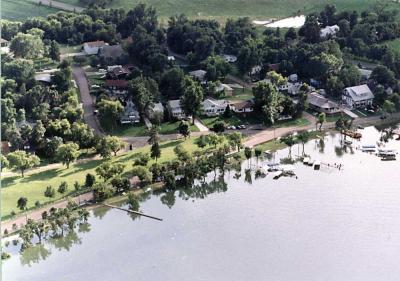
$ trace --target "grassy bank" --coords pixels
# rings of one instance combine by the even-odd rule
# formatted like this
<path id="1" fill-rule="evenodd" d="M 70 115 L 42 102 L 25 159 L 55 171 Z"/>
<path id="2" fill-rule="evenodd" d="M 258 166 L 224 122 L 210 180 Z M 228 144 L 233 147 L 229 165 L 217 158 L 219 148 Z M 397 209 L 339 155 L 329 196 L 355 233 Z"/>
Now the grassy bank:
<path id="1" fill-rule="evenodd" d="M 1 17 L 4 19 L 21 21 L 25 20 L 30 17 L 45 16 L 49 14 L 56 13 L 60 10 L 46 6 L 33 3 L 28 0 L 1 0 Z"/>
<path id="2" fill-rule="evenodd" d="M 11 176 L 2 179 L 2 183 L 1 210 L 2 216 L 8 216 L 13 209 L 17 213 L 21 212 L 17 207 L 17 201 L 21 196 L 28 197 L 27 209 L 34 207 L 36 201 L 43 203 L 50 201 L 54 201 L 66 196 L 73 195 L 74 189 L 73 185 L 76 180 L 79 184 L 83 185 L 87 173 L 95 174 L 95 168 L 106 160 L 94 160 L 84 163 L 78 163 L 71 165 L 69 169 L 65 167 L 57 168 L 30 174 L 22 178 L 19 176 Z M 172 160 L 175 156 L 173 149 L 177 144 L 182 144 L 190 153 L 198 148 L 194 143 L 194 137 L 186 140 L 178 140 L 161 143 L 162 152 L 161 157 L 158 161 L 161 162 Z M 125 173 L 127 173 L 132 167 L 134 157 L 140 152 L 150 152 L 148 146 L 111 158 L 112 163 L 121 163 L 125 164 Z M 57 192 L 54 198 L 48 198 L 43 195 L 46 187 L 51 185 L 56 190 L 62 181 L 68 182 L 68 191 L 63 195 Z M 154 160 L 150 160 L 150 164 L 154 162 Z"/>

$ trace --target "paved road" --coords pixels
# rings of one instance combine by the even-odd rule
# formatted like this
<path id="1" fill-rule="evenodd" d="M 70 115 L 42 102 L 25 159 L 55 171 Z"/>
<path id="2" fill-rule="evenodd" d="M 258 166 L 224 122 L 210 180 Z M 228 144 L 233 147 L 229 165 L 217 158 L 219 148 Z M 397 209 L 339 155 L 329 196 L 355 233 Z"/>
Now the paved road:
<path id="1" fill-rule="evenodd" d="M 52 0 L 29 0 L 32 2 L 39 4 L 56 8 L 67 11 L 81 13 L 85 8 L 68 4 L 65 3 Z"/>
<path id="2" fill-rule="evenodd" d="M 36 221 L 41 220 L 41 214 L 45 211 L 49 211 L 51 207 L 58 208 L 64 208 L 68 205 L 68 200 L 66 199 L 64 200 L 59 202 L 55 204 L 49 205 L 45 207 L 32 211 L 27 213 L 27 218 L 32 219 Z M 26 216 L 24 215 L 19 215 L 19 216 L 11 220 L 3 221 L 1 224 L 1 228 L 3 232 L 6 228 L 11 234 L 12 230 L 12 224 L 16 224 L 18 228 L 22 225 L 26 223 Z M 70 200 L 75 202 L 78 204 L 85 201 L 89 201 L 93 199 L 93 194 L 92 192 L 88 192 L 72 198 Z"/>
<path id="3" fill-rule="evenodd" d="M 97 135 L 105 135 L 101 127 L 97 118 L 94 114 L 94 101 L 91 95 L 90 96 L 89 86 L 84 69 L 80 67 L 75 66 L 71 69 L 73 70 L 73 75 L 80 92 L 81 98 L 83 105 L 84 115 L 84 119 L 88 126 L 92 128 Z"/>

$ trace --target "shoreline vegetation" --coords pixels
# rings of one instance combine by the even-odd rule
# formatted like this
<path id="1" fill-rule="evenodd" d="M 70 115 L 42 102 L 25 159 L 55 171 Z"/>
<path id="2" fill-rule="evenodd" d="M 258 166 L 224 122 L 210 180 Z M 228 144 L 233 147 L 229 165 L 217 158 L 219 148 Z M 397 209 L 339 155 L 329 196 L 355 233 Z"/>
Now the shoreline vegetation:
<path id="1" fill-rule="evenodd" d="M 2 216 L 2 228 L 4 232 L 6 223 L 10 229 L 10 226 L 14 222 L 21 218 L 26 221 L 24 217 L 42 208 L 46 208 L 48 209 L 55 204 L 62 202 L 66 202 L 77 194 L 81 195 L 90 192 L 90 189 L 83 189 L 79 192 L 75 193 L 71 193 L 56 200 L 52 200 L 43 204 L 39 208 L 34 206 L 26 210 L 25 213 L 20 212 L 13 216 Z M 176 157 L 171 148 L 178 143 L 183 144 L 183 147 L 192 152 L 196 151 L 195 143 L 200 137 L 193 137 L 185 140 L 183 139 L 176 141 L 167 141 L 160 144 L 163 146 L 162 153 L 163 157 L 158 163 L 164 163 L 170 161 Z M 120 202 L 126 200 L 129 194 L 139 195 L 145 193 L 149 187 L 153 191 L 158 191 L 166 189 L 160 181 L 156 183 L 146 184 L 138 188 L 131 190 L 124 195 L 120 193 L 105 200 L 104 202 L 111 203 Z M 258 150 L 262 152 L 267 150 L 274 151 L 286 148 L 288 146 L 284 143 L 279 141 L 281 136 L 277 136 L 275 139 L 273 138 L 259 144 L 253 147 L 254 151 Z M 147 146 L 138 149 L 132 152 L 124 152 L 112 159 L 116 162 L 121 162 L 120 158 L 125 159 L 125 161 L 133 160 L 139 155 L 140 155 L 151 148 Z M 382 120 L 378 119 L 370 120 L 372 118 L 361 118 L 359 123 L 365 125 L 386 125 L 395 123 L 399 116 L 395 116 L 393 119 L 387 120 Z M 309 139 L 317 138 L 325 134 L 330 131 L 337 131 L 335 128 L 334 123 L 326 123 L 322 131 L 311 131 L 309 135 Z M 245 150 L 243 148 L 240 152 L 236 151 L 230 154 L 229 157 L 235 157 L 239 161 L 246 159 Z M 299 127 L 297 128 L 293 128 L 289 134 L 302 131 L 303 128 Z M 95 205 L 89 204 L 88 208 L 94 208 L 99 205 L 93 204 Z M 16 231 L 11 229 L 8 231 L 8 235 Z M 106 160 L 92 160 L 88 162 L 93 162 L 104 161 Z M 2 181 L 9 179 L 9 176 Z M 80 164 L 75 164 L 71 166 L 79 165 Z M 64 170 L 68 169 L 60 168 Z M 246 141 L 243 142 L 245 145 Z"/>

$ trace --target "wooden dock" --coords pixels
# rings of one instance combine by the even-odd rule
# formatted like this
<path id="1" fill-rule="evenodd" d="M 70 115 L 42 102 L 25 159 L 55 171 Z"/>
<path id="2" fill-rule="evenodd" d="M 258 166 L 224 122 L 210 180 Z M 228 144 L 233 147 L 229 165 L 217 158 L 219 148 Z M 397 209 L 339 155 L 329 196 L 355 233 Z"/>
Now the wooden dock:
<path id="1" fill-rule="evenodd" d="M 104 203 L 102 203 L 102 205 L 112 208 L 121 210 L 130 213 L 138 215 L 152 219 L 160 221 L 163 221 L 163 219 L 148 215 L 144 214 L 140 212 L 135 211 L 128 209 L 123 208 L 116 206 Z"/>

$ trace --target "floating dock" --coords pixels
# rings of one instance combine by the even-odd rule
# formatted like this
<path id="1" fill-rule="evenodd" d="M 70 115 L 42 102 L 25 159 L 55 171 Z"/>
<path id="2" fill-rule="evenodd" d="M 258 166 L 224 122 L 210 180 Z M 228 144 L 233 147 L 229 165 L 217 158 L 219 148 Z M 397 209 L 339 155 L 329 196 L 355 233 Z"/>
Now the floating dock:
<path id="1" fill-rule="evenodd" d="M 140 212 L 135 211 L 127 209 L 112 205 L 104 203 L 102 203 L 102 205 L 112 208 L 118 209 L 130 213 L 142 216 L 156 220 L 161 221 L 163 221 L 163 219 L 148 215 L 144 214 Z"/>

